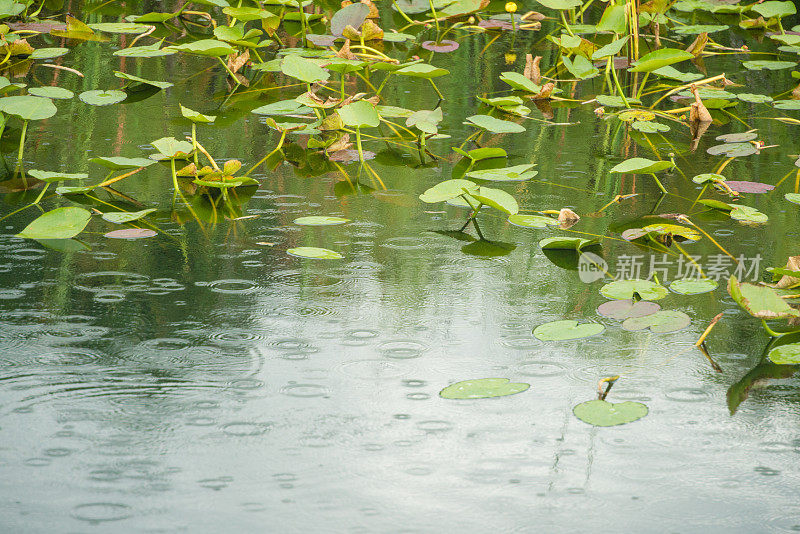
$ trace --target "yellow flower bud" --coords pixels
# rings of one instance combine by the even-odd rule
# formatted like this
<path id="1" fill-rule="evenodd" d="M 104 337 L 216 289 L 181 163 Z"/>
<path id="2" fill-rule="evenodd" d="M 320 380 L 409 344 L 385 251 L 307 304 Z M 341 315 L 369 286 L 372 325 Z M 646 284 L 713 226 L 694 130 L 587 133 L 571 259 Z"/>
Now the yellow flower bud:
<path id="1" fill-rule="evenodd" d="M 511 1 L 512 2 L 507 2 L 505 5 L 505 11 L 509 13 L 515 13 L 517 10 L 517 5 L 515 2 Z"/>
<path id="2" fill-rule="evenodd" d="M 512 52 L 507 52 L 509 53 L 505 53 L 505 61 L 507 65 L 511 65 L 515 63 L 517 58 L 516 54 Z"/>

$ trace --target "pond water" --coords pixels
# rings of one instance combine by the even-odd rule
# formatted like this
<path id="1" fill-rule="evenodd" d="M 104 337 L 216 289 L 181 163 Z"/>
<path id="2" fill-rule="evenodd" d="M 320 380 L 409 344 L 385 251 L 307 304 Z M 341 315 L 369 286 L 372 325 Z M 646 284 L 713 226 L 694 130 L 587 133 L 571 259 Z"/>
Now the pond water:
<path id="1" fill-rule="evenodd" d="M 499 211 L 481 212 L 480 231 L 492 244 L 456 232 L 466 220 L 463 208 L 419 202 L 418 194 L 457 173 L 460 158 L 450 151 L 475 131 L 463 122 L 480 108 L 476 95 L 506 90 L 499 73 L 524 68 L 526 52 L 542 55 L 548 65 L 558 56 L 543 38 L 554 26 L 548 21 L 542 31 L 502 36 L 484 51 L 491 36 L 469 36 L 453 54 L 436 54 L 430 62 L 451 72 L 436 82 L 446 97 L 440 130 L 452 138 L 427 142 L 441 160 L 425 161 L 389 143 L 364 141 L 386 190 L 364 172 L 355 188 L 329 162 L 306 151 L 304 138 L 289 136 L 284 162 L 251 173 L 261 184 L 243 194 L 234 214 L 213 224 L 208 206 L 198 203 L 199 224 L 185 208 L 172 213 L 170 167 L 155 165 L 117 185 L 119 196 L 98 192 L 97 199 L 158 210 L 147 219 L 160 233 L 151 239 L 115 240 L 103 235 L 121 227 L 95 218 L 79 238 L 88 248 L 63 252 L 15 235 L 36 216 L 32 207 L 4 219 L 0 241 L 0 528 L 5 532 L 585 532 L 786 532 L 800 530 L 800 384 L 792 366 L 777 366 L 762 359 L 769 337 L 726 293 L 725 282 L 737 269 L 709 238 L 679 245 L 721 281 L 713 293 L 667 296 L 660 305 L 689 314 L 691 325 L 674 333 L 629 332 L 596 312 L 604 280 L 582 282 L 573 255 L 541 251 L 538 240 L 557 235 L 603 235 L 602 254 L 612 274 L 639 265 L 645 279 L 654 261 L 662 284 L 681 277 L 685 258 L 635 246 L 619 234 L 652 213 L 685 213 L 747 268 L 740 278 L 769 281 L 766 266 L 782 267 L 798 250 L 797 206 L 782 198 L 796 189 L 794 173 L 772 193 L 745 195 L 743 202 L 770 216 L 767 224 L 748 226 L 692 205 L 701 188 L 689 178 L 715 169 L 724 159 L 705 153 L 719 135 L 755 129 L 770 149 L 731 161 L 724 175 L 776 185 L 793 168 L 799 126 L 771 120 L 776 111 L 762 104 L 740 103 L 730 115 L 720 113 L 692 152 L 688 130 L 676 124 L 668 134 L 644 137 L 617 120 L 600 119 L 587 101 L 600 91 L 602 78 L 560 86 L 574 101 L 552 103 L 552 124 L 528 120 L 523 134 L 483 136 L 481 145 L 505 148 L 508 166 L 534 162 L 539 173 L 534 180 L 501 184 L 525 211 L 570 208 L 583 217 L 570 231 L 513 227 Z M 269 73 L 230 98 L 223 71 L 216 60 L 180 55 L 150 59 L 120 58 L 112 54 L 132 38 L 113 36 L 110 42 L 70 42 L 71 52 L 57 62 L 82 71 L 84 79 L 64 70 L 35 68 L 15 81 L 80 90 L 119 87 L 114 69 L 176 84 L 143 100 L 102 107 L 89 106 L 76 99 L 57 102 L 58 115 L 29 127 L 24 166 L 104 176 L 88 159 L 99 156 L 147 157 L 153 139 L 191 134 L 178 104 L 219 117 L 214 124 L 197 126 L 198 138 L 217 160 L 240 159 L 247 169 L 275 147 L 279 137 L 250 109 L 300 94 L 302 87 L 275 89 L 292 81 Z M 595 398 L 598 379 L 621 374 L 608 400 L 643 402 L 649 415 L 631 424 L 605 428 L 587 425 L 572 414 L 574 405 Z M 793 87 L 789 71 L 748 71 L 733 57 L 707 59 L 709 76 L 724 72 L 735 82 L 771 95 Z M 440 390 L 456 381 L 497 376 L 531 384 L 527 392 L 499 398 L 456 401 L 439 397 Z M 655 159 L 653 150 L 673 153 L 679 170 L 658 174 L 670 194 L 662 199 L 651 176 L 609 174 L 610 167 L 631 156 Z M 424 80 L 394 78 L 382 93 L 386 104 L 432 110 L 438 99 Z M 603 323 L 604 334 L 572 341 L 540 341 L 531 329 L 559 318 Z M 7 215 L 39 195 L 19 192 L 10 173 L 3 187 L 1 215 Z M 285 254 L 298 246 L 324 247 L 344 255 L 340 260 L 308 260 Z M 716 314 L 725 314 L 708 339 L 708 350 L 723 372 L 715 370 L 693 344 Z M 353 221 L 340 226 L 306 227 L 292 222 L 307 215 L 341 216 Z M 115 14 L 74 5 L 73 14 L 85 22 L 116 21 Z M 3 147 L 12 170 L 17 139 L 7 132 Z M 41 202 L 44 209 L 78 204 L 50 194 Z M 735 47 L 750 37 L 738 28 L 724 39 Z M 639 195 L 600 211 L 617 193 Z M 343 165 L 353 184 L 358 178 L 358 162 Z M 135 13 L 160 8 L 161 3 L 141 2 Z M 65 41 L 45 35 L 49 47 Z"/>

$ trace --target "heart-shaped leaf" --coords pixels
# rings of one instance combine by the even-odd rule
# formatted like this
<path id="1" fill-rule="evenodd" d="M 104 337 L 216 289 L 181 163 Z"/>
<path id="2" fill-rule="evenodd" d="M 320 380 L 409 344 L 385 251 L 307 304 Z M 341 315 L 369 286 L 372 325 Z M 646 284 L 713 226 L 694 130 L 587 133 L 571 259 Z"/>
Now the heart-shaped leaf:
<path id="1" fill-rule="evenodd" d="M 418 197 L 425 203 L 436 203 L 446 201 L 463 195 L 465 189 L 469 192 L 477 192 L 479 186 L 472 181 L 460 179 L 453 179 L 444 181 L 430 188 Z"/>
<path id="2" fill-rule="evenodd" d="M 283 59 L 281 63 L 281 71 L 286 75 L 297 79 L 307 83 L 313 83 L 328 80 L 330 76 L 329 72 L 321 67 L 314 61 L 301 57 L 296 54 L 288 54 Z"/>
<path id="3" fill-rule="evenodd" d="M 641 299 L 646 300 L 658 300 L 664 298 L 669 293 L 666 288 L 655 282 L 647 280 L 634 279 L 628 280 L 619 280 L 611 282 L 605 285 L 600 289 L 600 293 L 607 298 L 612 299 L 634 299 L 634 294 L 638 294 Z"/>
<path id="4" fill-rule="evenodd" d="M 450 385 L 440 391 L 439 395 L 444 399 L 462 400 L 486 398 L 498 397 L 512 395 L 523 392 L 529 389 L 530 385 L 526 383 L 511 383 L 509 379 L 503 378 L 484 378 L 458 382 Z"/>
<path id="5" fill-rule="evenodd" d="M 90 212 L 85 209 L 77 207 L 60 207 L 43 214 L 26 226 L 16 237 L 35 239 L 68 239 L 73 237 L 80 233 L 87 225 L 91 217 Z"/>
<path id="6" fill-rule="evenodd" d="M 536 215 L 520 214 L 519 213 L 509 217 L 508 220 L 512 225 L 528 228 L 544 228 L 550 226 L 556 226 L 560 224 L 558 220 L 554 218 L 545 216 Z"/>
<path id="7" fill-rule="evenodd" d="M 558 341 L 579 339 L 596 335 L 602 333 L 605 329 L 604 325 L 597 323 L 579 323 L 573 320 L 560 320 L 543 324 L 536 327 L 533 331 L 533 335 L 538 339 L 542 341 Z"/>
<path id="8" fill-rule="evenodd" d="M 629 401 L 613 404 L 603 400 L 593 400 L 579 404 L 573 408 L 573 414 L 579 419 L 593 426 L 607 427 L 630 423 L 645 417 L 649 411 L 646 405 L 638 402 Z"/>
<path id="9" fill-rule="evenodd" d="M 665 333 L 674 332 L 686 327 L 691 323 L 690 317 L 683 312 L 672 310 L 661 310 L 657 312 L 646 316 L 628 318 L 622 323 L 622 328 L 629 331 L 640 331 L 648 328 L 655 333 Z"/>
<path id="10" fill-rule="evenodd" d="M 651 72 L 657 69 L 683 61 L 694 58 L 693 54 L 683 50 L 671 48 L 662 48 L 649 53 L 643 56 L 636 62 L 634 67 L 627 69 L 631 72 Z"/>
<path id="11" fill-rule="evenodd" d="M 156 161 L 151 159 L 145 158 L 112 157 L 96 157 L 89 160 L 90 162 L 98 164 L 112 170 L 119 170 L 132 169 L 142 167 L 147 167 L 156 163 Z"/>
<path id="12" fill-rule="evenodd" d="M 358 128 L 367 127 L 377 127 L 380 123 L 380 118 L 374 105 L 368 101 L 364 100 L 360 100 L 342 107 L 337 111 L 344 124 L 347 126 Z"/>
<path id="13" fill-rule="evenodd" d="M 466 118 L 469 123 L 484 129 L 492 133 L 518 133 L 526 131 L 525 127 L 513 122 L 495 118 L 488 115 L 474 115 Z"/>
<path id="14" fill-rule="evenodd" d="M 483 204 L 499 210 L 509 215 L 515 215 L 519 210 L 518 203 L 510 194 L 504 191 L 497 189 L 485 187 L 481 187 L 476 191 L 470 191 L 469 195 Z"/>
<path id="15" fill-rule="evenodd" d="M 674 164 L 670 161 L 655 161 L 645 158 L 636 157 L 628 159 L 618 164 L 611 169 L 610 172 L 617 173 L 633 174 L 644 173 L 648 174 L 662 171 L 674 167 Z"/>
<path id="16" fill-rule="evenodd" d="M 746 283 L 740 283 L 735 276 L 730 276 L 728 283 L 728 291 L 732 298 L 746 311 L 754 317 L 767 320 L 794 317 L 800 317 L 800 312 L 787 304 L 772 288 Z"/>
<path id="17" fill-rule="evenodd" d="M 23 120 L 41 120 L 49 118 L 56 114 L 57 110 L 52 101 L 48 98 L 44 98 L 26 95 L 24 96 L 16 96 L 4 97 L 0 99 L 0 112 L 16 116 Z"/>

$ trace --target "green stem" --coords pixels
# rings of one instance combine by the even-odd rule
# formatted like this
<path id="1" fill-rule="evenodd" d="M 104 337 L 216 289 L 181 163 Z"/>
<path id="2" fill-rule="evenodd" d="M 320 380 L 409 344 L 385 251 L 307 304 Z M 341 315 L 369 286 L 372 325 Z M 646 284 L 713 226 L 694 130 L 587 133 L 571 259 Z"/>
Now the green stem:
<path id="1" fill-rule="evenodd" d="M 437 34 L 437 38 L 438 40 L 438 35 L 440 31 L 440 28 L 438 18 L 434 5 L 433 0 L 429 0 L 429 4 L 435 23 Z"/>
<path id="2" fill-rule="evenodd" d="M 787 334 L 783 333 L 779 333 L 774 331 L 769 327 L 764 319 L 762 319 L 762 325 L 764 329 L 768 335 L 775 338 L 780 337 Z"/>
<path id="3" fill-rule="evenodd" d="M 17 167 L 21 166 L 24 150 L 24 146 L 27 130 L 28 122 L 27 120 L 23 122 L 23 126 L 19 145 L 18 156 Z"/>
<path id="4" fill-rule="evenodd" d="M 176 173 L 175 163 L 175 159 L 171 158 L 170 160 L 171 172 L 174 190 L 173 199 L 173 204 L 174 202 L 179 190 L 179 186 Z"/>
<path id="5" fill-rule="evenodd" d="M 356 128 L 357 150 L 358 148 L 359 159 L 362 164 L 364 163 L 364 159 L 362 147 L 361 136 L 360 128 Z"/>
<path id="6" fill-rule="evenodd" d="M 38 204 L 41 200 L 48 189 L 50 184 L 49 183 L 45 183 L 45 185 L 40 193 L 34 201 L 33 204 Z"/>
<path id="7" fill-rule="evenodd" d="M 618 79 L 615 66 L 611 63 L 611 71 L 614 82 L 618 92 L 626 108 L 630 109 L 631 107 L 626 98 L 624 92 Z M 610 56 L 608 61 L 613 63 L 613 57 Z"/>
<path id="8" fill-rule="evenodd" d="M 196 124 L 192 121 L 192 133 L 191 131 L 192 138 L 192 142 L 194 154 L 194 161 L 196 169 L 199 170 L 199 163 L 197 146 L 196 135 Z"/>
<path id="9" fill-rule="evenodd" d="M 567 31 L 570 36 L 574 36 L 574 35 L 568 23 L 567 22 L 564 12 L 564 10 L 559 10 L 561 20 Z"/>
<path id="10" fill-rule="evenodd" d="M 650 73 L 646 72 L 643 78 L 636 97 L 638 99 L 640 99 L 647 80 Z"/>
<path id="11" fill-rule="evenodd" d="M 244 175 L 248 176 L 258 167 L 268 159 L 275 153 L 281 149 L 285 139 L 286 135 L 286 130 L 282 130 L 280 139 L 278 144 L 274 150 L 269 153 L 263 158 L 249 169 Z"/>
<path id="12" fill-rule="evenodd" d="M 428 78 L 428 80 L 436 92 L 440 100 L 444 100 L 445 99 L 444 95 L 440 92 L 438 88 L 431 78 Z"/>
<path id="13" fill-rule="evenodd" d="M 662 192 L 666 194 L 668 193 L 667 191 L 656 175 L 657 174 L 651 173 L 650 173 L 653 177 L 657 184 L 659 188 Z"/>

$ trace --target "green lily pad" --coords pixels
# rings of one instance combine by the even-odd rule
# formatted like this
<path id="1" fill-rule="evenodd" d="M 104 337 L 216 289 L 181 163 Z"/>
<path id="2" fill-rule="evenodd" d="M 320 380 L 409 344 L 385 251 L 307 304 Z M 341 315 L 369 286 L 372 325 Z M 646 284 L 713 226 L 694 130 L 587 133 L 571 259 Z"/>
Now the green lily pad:
<path id="1" fill-rule="evenodd" d="M 485 187 L 481 187 L 476 191 L 471 191 L 469 195 L 483 204 L 492 207 L 509 215 L 515 215 L 519 210 L 518 203 L 510 194 L 504 191 L 497 189 Z"/>
<path id="2" fill-rule="evenodd" d="M 307 216 L 305 217 L 301 217 L 294 220 L 294 224 L 306 226 L 321 226 L 340 225 L 351 221 L 350 219 L 338 217 L 326 216 Z"/>
<path id="3" fill-rule="evenodd" d="M 123 57 L 147 58 L 168 56 L 176 54 L 176 51 L 169 48 L 161 48 L 161 42 L 158 42 L 151 45 L 146 45 L 142 46 L 125 48 L 114 52 L 113 55 Z"/>
<path id="4" fill-rule="evenodd" d="M 631 72 L 650 72 L 669 65 L 691 59 L 694 57 L 692 54 L 683 50 L 672 48 L 662 48 L 649 53 L 643 56 L 636 62 L 634 67 L 627 69 Z"/>
<path id="5" fill-rule="evenodd" d="M 134 83 L 131 85 L 144 85 L 158 88 L 159 89 L 166 89 L 172 87 L 174 84 L 170 82 L 157 81 L 149 80 L 133 75 L 115 70 L 114 75 L 117 77 Z"/>
<path id="6" fill-rule="evenodd" d="M 767 95 L 750 93 L 739 93 L 737 95 L 738 99 L 745 102 L 754 103 L 769 103 L 773 102 L 773 98 Z"/>
<path id="7" fill-rule="evenodd" d="M 87 225 L 91 217 L 90 212 L 86 209 L 75 207 L 60 207 L 43 214 L 26 226 L 16 237 L 35 239 L 68 239 L 73 237 L 80 233 Z"/>
<path id="8" fill-rule="evenodd" d="M 598 245 L 599 244 L 598 240 L 573 237 L 553 237 L 540 240 L 539 245 L 542 250 L 572 250 L 577 251 L 590 246 Z"/>
<path id="9" fill-rule="evenodd" d="M 671 66 L 666 66 L 654 70 L 653 73 L 659 76 L 679 81 L 683 83 L 687 83 L 701 79 L 703 75 L 699 73 L 684 73 Z"/>
<path id="10" fill-rule="evenodd" d="M 573 414 L 579 419 L 593 426 L 607 427 L 630 423 L 638 420 L 646 416 L 649 411 L 646 405 L 638 402 L 629 401 L 613 404 L 609 402 L 601 400 L 593 400 L 579 404 L 573 408 Z"/>
<path id="11" fill-rule="evenodd" d="M 733 208 L 730 212 L 730 217 L 735 220 L 748 223 L 760 224 L 768 221 L 768 216 L 752 207 L 740 205 L 733 205 Z"/>
<path id="12" fill-rule="evenodd" d="M 736 143 L 727 143 L 720 145 L 713 146 L 707 149 L 706 152 L 711 155 L 723 155 L 727 157 L 745 157 L 757 153 L 758 149 L 752 144 L 748 142 L 740 142 Z"/>
<path id="13" fill-rule="evenodd" d="M 132 169 L 142 167 L 147 167 L 156 163 L 156 161 L 148 158 L 130 158 L 116 156 L 118 157 L 96 157 L 89 160 L 92 163 L 98 164 L 112 170 L 119 170 Z"/>
<path id="14" fill-rule="evenodd" d="M 702 33 L 713 33 L 729 29 L 729 26 L 725 25 L 696 24 L 698 25 L 693 25 L 679 26 L 672 29 L 673 32 L 683 35 L 694 35 Z"/>
<path id="15" fill-rule="evenodd" d="M 793 308 L 770 287 L 763 286 L 746 283 L 740 283 L 735 276 L 730 276 L 728 283 L 728 291 L 732 298 L 746 311 L 754 317 L 767 320 L 794 317 L 800 316 L 800 311 Z"/>
<path id="16" fill-rule="evenodd" d="M 295 54 L 289 54 L 284 57 L 281 63 L 281 71 L 286 75 L 297 79 L 307 83 L 312 83 L 329 80 L 330 72 L 322 68 L 314 61 L 299 56 Z"/>
<path id="17" fill-rule="evenodd" d="M 619 280 L 611 282 L 605 285 L 600 289 L 600 293 L 607 298 L 612 299 L 634 299 L 634 294 L 638 294 L 641 299 L 646 300 L 658 300 L 664 298 L 668 293 L 667 289 L 653 281 L 637 279 Z"/>
<path id="18" fill-rule="evenodd" d="M 771 349 L 767 356 L 769 360 L 778 365 L 796 365 L 800 364 L 800 343 L 793 343 L 779 346 Z"/>
<path id="19" fill-rule="evenodd" d="M 127 23 L 94 23 L 88 25 L 91 29 L 107 33 L 122 34 L 139 34 L 147 32 L 151 27 L 145 24 Z"/>
<path id="20" fill-rule="evenodd" d="M 560 224 L 558 220 L 554 218 L 545 216 L 538 215 L 520 214 L 518 213 L 509 217 L 508 220 L 512 225 L 528 228 L 544 228 L 550 226 L 556 226 Z"/>
<path id="21" fill-rule="evenodd" d="M 795 2 L 789 1 L 769 0 L 761 3 L 756 3 L 750 6 L 750 10 L 755 12 L 767 19 L 775 17 L 780 18 L 786 17 L 797 13 Z"/>
<path id="22" fill-rule="evenodd" d="M 670 283 L 669 287 L 673 292 L 685 295 L 692 295 L 705 293 L 713 291 L 718 287 L 718 282 L 711 279 L 685 278 L 676 280 Z"/>
<path id="23" fill-rule="evenodd" d="M 523 75 L 512 71 L 502 72 L 499 78 L 514 89 L 536 94 L 541 92 L 542 87 L 538 85 Z"/>
<path id="24" fill-rule="evenodd" d="M 747 70 L 780 70 L 795 67 L 798 63 L 788 61 L 766 60 L 752 60 L 750 61 L 743 61 L 742 64 Z"/>
<path id="25" fill-rule="evenodd" d="M 597 311 L 602 316 L 618 320 L 622 320 L 650 315 L 658 312 L 661 308 L 659 304 L 643 300 L 637 301 L 630 299 L 624 299 L 622 300 L 614 300 L 608 301 L 598 306 Z"/>
<path id="26" fill-rule="evenodd" d="M 620 163 L 613 167 L 609 172 L 618 173 L 655 173 L 670 168 L 675 167 L 671 161 L 655 161 L 644 158 L 637 158 L 631 158 Z"/>
<path id="27" fill-rule="evenodd" d="M 296 247 L 294 248 L 287 249 L 287 253 L 293 256 L 312 259 L 323 259 L 327 260 L 332 259 L 343 259 L 342 255 L 334 251 L 328 249 L 313 247 Z"/>
<path id="28" fill-rule="evenodd" d="M 40 59 L 50 59 L 60 57 L 67 54 L 70 50 L 68 48 L 55 47 L 51 48 L 42 48 L 34 50 L 29 57 L 29 59 L 37 60 Z"/>
<path id="29" fill-rule="evenodd" d="M 597 95 L 595 98 L 598 103 L 603 106 L 610 107 L 618 108 L 625 107 L 625 103 L 620 96 L 602 95 Z M 628 104 L 641 104 L 641 100 L 630 98 L 626 98 Z"/>
<path id="30" fill-rule="evenodd" d="M 670 131 L 670 127 L 664 124 L 653 122 L 634 121 L 631 125 L 632 128 L 640 132 L 645 133 L 661 133 Z"/>
<path id="31" fill-rule="evenodd" d="M 629 331 L 638 331 L 648 329 L 655 333 L 668 333 L 677 331 L 683 329 L 691 323 L 690 317 L 686 314 L 682 312 L 673 310 L 660 310 L 658 312 L 645 316 L 626 319 L 622 324 L 622 328 Z"/>
<path id="32" fill-rule="evenodd" d="M 450 200 L 465 194 L 465 189 L 469 192 L 477 192 L 479 186 L 472 181 L 460 179 L 453 179 L 444 181 L 430 188 L 418 197 L 425 203 L 436 203 Z"/>
<path id="33" fill-rule="evenodd" d="M 337 112 L 345 125 L 356 128 L 371 127 L 377 127 L 380 123 L 380 118 L 374 105 L 368 101 L 364 100 L 360 100 L 341 107 Z"/>
<path id="34" fill-rule="evenodd" d="M 97 106 L 103 106 L 112 105 L 123 101 L 127 98 L 127 94 L 125 92 L 117 90 L 90 90 L 79 94 L 79 99 L 87 104 Z"/>
<path id="35" fill-rule="evenodd" d="M 800 204 L 800 194 L 794 193 L 788 193 L 784 195 L 784 198 L 789 201 L 796 204 Z"/>
<path id="36" fill-rule="evenodd" d="M 23 120 L 41 120 L 49 118 L 56 114 L 57 109 L 51 100 L 48 98 L 24 95 L 25 96 L 13 96 L 0 98 L 0 112 L 14 115 Z"/>
<path id="37" fill-rule="evenodd" d="M 75 96 L 72 91 L 59 87 L 46 86 L 44 87 L 32 87 L 28 89 L 28 93 L 34 96 L 55 99 L 70 99 Z"/>
<path id="38" fill-rule="evenodd" d="M 537 0 L 538 3 L 542 5 L 551 9 L 558 10 L 567 10 L 572 9 L 581 5 L 583 1 L 579 0 Z"/>
<path id="39" fill-rule="evenodd" d="M 395 71 L 396 74 L 413 77 L 427 79 L 435 78 L 449 74 L 449 72 L 445 69 L 439 68 L 423 63 L 419 63 L 411 65 L 399 69 Z"/>
<path id="40" fill-rule="evenodd" d="M 180 45 L 170 46 L 169 49 L 176 51 L 197 55 L 209 57 L 218 57 L 227 56 L 231 54 L 236 53 L 236 49 L 229 44 L 215 39 L 203 39 Z"/>
<path id="41" fill-rule="evenodd" d="M 179 104 L 181 113 L 183 117 L 195 123 L 201 123 L 205 124 L 212 123 L 216 120 L 216 116 L 205 115 Z"/>
<path id="42" fill-rule="evenodd" d="M 507 157 L 507 153 L 504 149 L 496 147 L 486 147 L 474 149 L 466 151 L 458 147 L 452 147 L 453 151 L 475 162 L 488 159 Z"/>
<path id="43" fill-rule="evenodd" d="M 108 212 L 103 214 L 102 218 L 107 221 L 117 224 L 122 224 L 132 222 L 143 218 L 151 213 L 158 211 L 154 208 L 152 208 L 133 212 Z"/>
<path id="44" fill-rule="evenodd" d="M 776 109 L 789 110 L 800 110 L 800 100 L 776 100 L 773 104 Z"/>
<path id="45" fill-rule="evenodd" d="M 173 137 L 164 137 L 150 143 L 150 144 L 159 151 L 160 154 L 169 159 L 184 157 L 193 151 L 194 148 L 191 142 L 178 140 Z"/>
<path id="46" fill-rule="evenodd" d="M 579 339 L 596 335 L 602 333 L 605 329 L 604 325 L 597 323 L 579 323 L 573 320 L 560 320 L 543 324 L 536 327 L 533 331 L 533 335 L 538 339 L 542 341 L 559 341 Z"/>
<path id="47" fill-rule="evenodd" d="M 86 179 L 89 175 L 85 173 L 66 173 L 46 171 L 35 169 L 31 169 L 26 173 L 37 179 L 47 183 L 82 179 Z"/>
<path id="48" fill-rule="evenodd" d="M 706 173 L 697 175 L 692 178 L 692 181 L 699 184 L 722 182 L 726 181 L 725 177 L 721 175 L 713 173 Z"/>
<path id="49" fill-rule="evenodd" d="M 470 123 L 492 133 L 502 134 L 500 133 L 518 133 L 526 131 L 525 127 L 513 122 L 499 119 L 486 115 L 473 115 L 465 119 Z"/>
<path id="50" fill-rule="evenodd" d="M 268 104 L 259 107 L 252 110 L 252 113 L 260 115 L 295 115 L 304 114 L 312 112 L 312 109 L 300 103 L 293 99 L 289 99 Z"/>
<path id="51" fill-rule="evenodd" d="M 525 391 L 529 389 L 530 385 L 526 383 L 511 383 L 509 379 L 503 378 L 484 378 L 458 382 L 450 385 L 440 391 L 439 395 L 444 399 L 462 400 L 488 398 L 505 396 L 517 394 Z"/>

